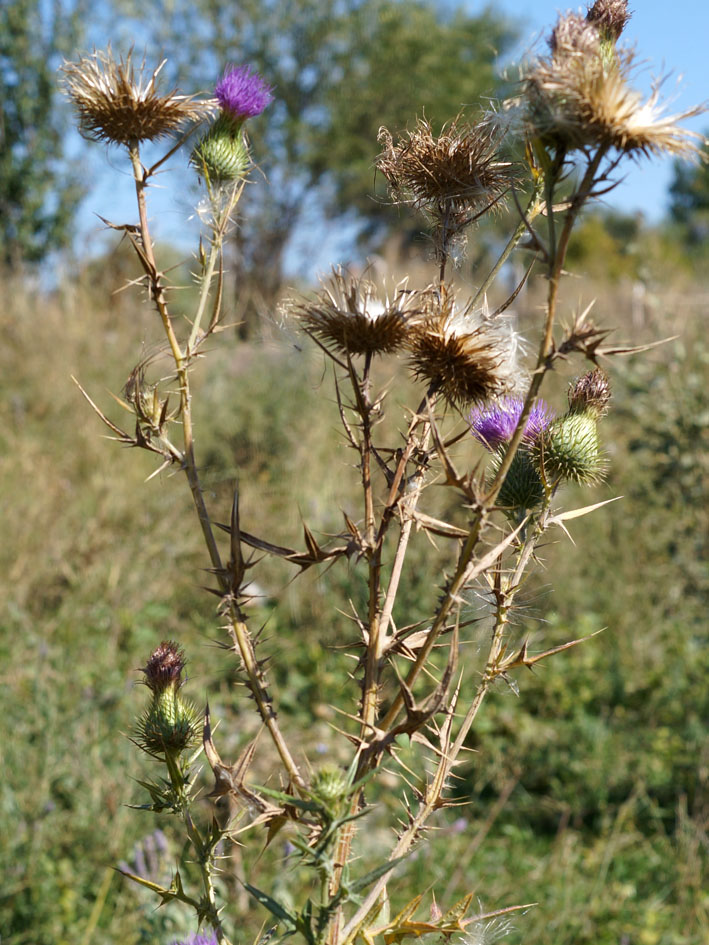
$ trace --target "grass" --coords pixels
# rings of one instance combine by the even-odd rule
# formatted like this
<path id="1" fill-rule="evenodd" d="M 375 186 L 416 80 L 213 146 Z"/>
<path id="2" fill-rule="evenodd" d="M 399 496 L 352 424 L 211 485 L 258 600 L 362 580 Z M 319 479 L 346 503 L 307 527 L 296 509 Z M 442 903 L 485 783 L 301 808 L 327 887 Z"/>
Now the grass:
<path id="1" fill-rule="evenodd" d="M 588 644 L 518 678 L 519 696 L 501 686 L 481 717 L 457 791 L 465 806 L 444 813 L 429 840 L 402 869 L 399 895 L 405 899 L 408 877 L 449 901 L 473 888 L 487 909 L 523 901 L 540 903 L 516 922 L 508 941 L 536 945 L 703 945 L 709 936 L 709 896 L 706 892 L 709 751 L 703 723 L 709 715 L 706 605 L 709 426 L 705 392 L 708 351 L 703 340 L 700 289 L 657 289 L 647 315 L 653 337 L 675 333 L 675 313 L 682 310 L 682 338 L 640 361 L 616 363 L 614 409 L 603 428 L 612 463 L 609 483 L 578 497 L 578 506 L 622 493 L 624 500 L 572 525 L 576 548 L 561 540 L 547 549 L 545 565 L 517 617 L 521 634 L 544 632 L 550 644 L 608 627 Z M 161 638 L 176 638 L 189 650 L 190 693 L 199 703 L 208 691 L 213 714 L 224 718 L 223 751 L 231 755 L 257 727 L 230 658 L 209 643 L 220 635 L 212 601 L 202 590 L 205 563 L 183 481 L 166 473 L 146 484 L 151 460 L 103 441 L 99 425 L 69 379 L 72 372 L 106 409 L 132 368 L 140 341 L 148 351 L 157 339 L 150 311 L 119 296 L 109 310 L 95 303 L 101 292 L 78 284 L 47 295 L 6 281 L 7 306 L 0 314 L 0 476 L 5 538 L 0 547 L 2 715 L 9 735 L 1 741 L 0 832 L 6 839 L 1 852 L 0 930 L 10 945 L 172 942 L 187 918 L 161 909 L 111 871 L 161 825 L 170 845 L 159 868 L 181 859 L 167 820 L 125 808 L 143 799 L 133 780 L 147 770 L 126 737 L 143 700 L 136 669 Z M 286 343 L 265 349 L 239 348 L 223 335 L 223 345 L 197 374 L 197 449 L 206 473 L 211 505 L 226 517 L 234 476 L 239 473 L 245 529 L 296 546 L 302 517 L 317 534 L 341 529 L 331 510 L 348 504 L 347 451 L 328 451 L 337 406 L 324 399 L 321 360 Z M 329 694 L 342 688 L 347 666 L 336 644 L 352 631 L 336 610 L 359 592 L 354 562 L 289 585 L 292 570 L 265 563 L 255 573 L 264 595 L 254 613 L 266 626 L 284 724 L 327 757 L 331 747 Z M 222 878 L 244 918 L 243 942 L 250 941 L 262 919 L 234 878 L 253 868 L 260 884 L 294 885 L 283 844 L 277 841 L 257 865 L 237 850 Z M 418 565 L 402 597 L 413 620 L 436 591 L 429 579 L 436 552 L 420 534 L 414 552 Z M 623 310 L 622 286 L 598 304 L 613 314 Z M 264 750 L 253 776 L 268 775 L 268 754 Z M 374 821 L 367 840 L 376 844 L 385 826 Z M 300 490 L 296 509 L 289 499 L 296 474 Z"/>

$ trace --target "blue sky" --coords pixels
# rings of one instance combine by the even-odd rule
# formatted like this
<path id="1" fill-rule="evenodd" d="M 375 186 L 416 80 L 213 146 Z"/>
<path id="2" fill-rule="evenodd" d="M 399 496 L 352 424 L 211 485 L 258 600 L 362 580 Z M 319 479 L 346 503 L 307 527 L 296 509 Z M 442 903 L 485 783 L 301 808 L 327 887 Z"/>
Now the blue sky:
<path id="1" fill-rule="evenodd" d="M 680 112 L 709 98 L 709 0 L 631 0 L 632 17 L 624 34 L 625 43 L 635 47 L 640 67 L 637 76 L 637 87 L 649 92 L 653 78 L 667 76 L 663 89 L 670 113 Z M 87 170 L 93 179 L 93 185 L 80 211 L 80 243 L 91 252 L 102 240 L 102 228 L 93 211 L 118 221 L 129 220 L 134 216 L 132 184 L 126 163 L 118 151 L 95 148 L 90 156 Z M 607 204 L 626 212 L 642 212 L 648 221 L 655 222 L 663 216 L 667 206 L 667 189 L 672 176 L 672 161 L 668 159 L 642 159 L 636 163 L 627 162 L 624 167 L 624 180 L 607 199 Z M 545 0 L 460 0 L 465 9 L 477 14 L 487 6 L 501 10 L 521 25 L 521 39 L 510 60 L 516 61 L 531 49 L 543 47 L 542 37 L 554 22 L 559 11 L 570 9 Z M 151 195 L 157 234 L 186 247 L 192 244 L 197 227 L 189 222 L 192 194 L 182 191 L 175 195 L 168 176 L 163 190 L 154 190 Z M 708 114 L 684 122 L 685 126 L 699 132 L 709 129 Z M 333 238 L 326 241 L 331 251 L 343 252 L 346 248 Z M 333 260 L 317 260 L 317 268 L 328 267 Z"/>

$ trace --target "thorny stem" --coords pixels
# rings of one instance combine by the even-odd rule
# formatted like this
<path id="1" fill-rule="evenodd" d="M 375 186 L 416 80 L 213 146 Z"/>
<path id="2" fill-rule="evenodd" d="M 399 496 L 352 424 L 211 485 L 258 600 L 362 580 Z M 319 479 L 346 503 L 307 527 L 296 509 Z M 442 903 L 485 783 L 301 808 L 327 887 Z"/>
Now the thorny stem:
<path id="1" fill-rule="evenodd" d="M 524 221 L 520 221 L 497 261 L 475 294 L 470 304 L 473 308 L 492 285 L 500 271 L 526 231 L 527 227 Z M 538 214 L 541 206 L 539 200 L 542 188 L 542 182 L 537 180 L 526 211 L 528 221 L 533 220 Z"/>
<path id="2" fill-rule="evenodd" d="M 138 145 L 130 148 L 139 214 L 142 248 L 148 265 L 147 269 L 152 297 L 163 324 L 166 336 L 174 359 L 179 386 L 184 446 L 183 467 L 187 477 L 212 565 L 224 590 L 225 586 L 222 575 L 222 562 L 205 503 L 195 459 L 191 409 L 191 394 L 189 385 L 188 364 L 177 339 L 170 319 L 164 290 L 156 264 L 149 228 L 145 195 L 147 179 L 140 159 Z"/>
<path id="3" fill-rule="evenodd" d="M 428 818 L 440 805 L 440 799 L 448 777 L 463 743 L 460 733 L 453 745 L 441 755 L 433 780 L 428 784 L 418 809 L 391 852 L 389 859 L 395 860 L 405 855 L 414 843 L 419 832 Z M 494 631 L 484 675 L 472 704 L 467 713 L 461 728 L 467 725 L 466 734 L 475 718 L 494 677 L 492 669 L 498 656 L 504 629 L 504 621 L 498 621 Z M 391 873 L 385 873 L 375 884 L 357 911 L 344 928 L 337 940 L 337 945 L 345 945 L 353 940 L 366 920 L 385 888 Z"/>
<path id="4" fill-rule="evenodd" d="M 187 834 L 194 850 L 202 881 L 205 897 L 209 905 L 210 916 L 208 920 L 213 927 L 217 938 L 218 945 L 232 945 L 224 932 L 219 916 L 214 886 L 212 880 L 211 857 L 211 850 L 205 845 L 204 841 L 189 812 L 189 796 L 185 791 L 185 778 L 180 770 L 179 761 L 172 753 L 166 752 L 165 761 L 173 788 L 179 798 L 181 811 Z"/>
<path id="5" fill-rule="evenodd" d="M 549 283 L 545 329 L 538 356 L 536 368 L 517 428 L 501 465 L 485 499 L 477 509 L 467 537 L 460 551 L 455 574 L 449 583 L 425 643 L 407 677 L 407 685 L 411 686 L 424 666 L 449 613 L 465 583 L 468 568 L 488 510 L 493 506 L 520 442 L 528 416 L 550 363 L 553 346 L 553 334 L 560 279 L 571 233 L 577 216 L 590 193 L 606 149 L 600 147 L 589 163 L 584 176 L 566 213 L 560 237 L 557 244 L 553 214 L 553 196 L 560 168 L 555 168 L 553 178 L 546 186 L 546 205 L 550 236 Z M 532 536 L 527 538 L 511 579 L 507 581 L 505 590 L 500 589 L 494 630 L 482 680 L 453 742 L 441 757 L 434 780 L 427 790 L 417 812 L 391 852 L 390 859 L 395 860 L 408 851 L 426 820 L 439 804 L 446 780 L 472 726 L 487 693 L 497 675 L 510 606 L 537 541 L 545 527 L 551 498 L 549 494 Z M 377 902 L 388 881 L 389 873 L 379 879 L 355 914 L 337 938 L 337 945 L 344 945 L 353 939 Z M 403 696 L 399 694 L 378 726 L 385 731 L 392 725 L 403 705 Z M 526 226 L 523 222 L 515 233 L 517 242 Z"/>
<path id="6" fill-rule="evenodd" d="M 521 442 L 526 422 L 541 385 L 544 375 L 549 368 L 549 359 L 552 349 L 554 325 L 559 282 L 569 240 L 574 222 L 589 192 L 605 151 L 601 147 L 590 163 L 567 213 L 558 246 L 549 248 L 552 253 L 549 265 L 549 285 L 545 331 L 538 355 L 536 367 L 518 424 L 499 469 L 480 508 L 476 510 L 468 536 L 460 552 L 455 573 L 439 606 L 436 617 L 427 638 L 407 676 L 406 683 L 411 687 L 425 664 L 448 615 L 464 584 L 466 572 L 479 537 L 486 512 L 493 507 L 518 447 Z M 384 718 L 378 723 L 385 731 L 394 722 L 403 705 L 403 696 L 398 693 Z M 547 213 L 550 219 L 553 215 L 550 203 L 547 207 Z M 549 192 L 553 196 L 553 186 Z"/>
<path id="7" fill-rule="evenodd" d="M 486 510 L 481 508 L 476 510 L 467 536 L 459 554 L 455 572 L 447 587 L 425 641 L 418 654 L 406 678 L 407 687 L 411 688 L 428 658 L 443 627 L 465 584 L 468 567 L 481 532 Z M 394 699 L 386 714 L 378 723 L 378 727 L 385 731 L 392 726 L 404 703 L 403 695 L 399 693 Z"/>
<path id="8" fill-rule="evenodd" d="M 249 686 L 257 706 L 258 712 L 267 728 L 284 767 L 292 783 L 300 791 L 306 787 L 297 765 L 291 754 L 278 724 L 276 715 L 258 663 L 255 656 L 253 642 L 247 626 L 241 617 L 235 604 L 232 602 L 230 609 L 229 632 L 239 652 L 249 680 Z"/>
<path id="9" fill-rule="evenodd" d="M 485 499 L 484 505 L 491 507 L 495 502 L 522 439 L 526 423 L 546 373 L 551 367 L 551 357 L 553 349 L 553 335 L 560 280 L 573 226 L 590 192 L 600 165 L 606 153 L 606 147 L 599 147 L 595 155 L 590 160 L 581 183 L 572 198 L 564 220 L 564 224 L 557 244 L 555 240 L 555 229 L 553 209 L 553 200 L 557 171 L 554 179 L 547 187 L 546 210 L 550 234 L 547 309 L 544 335 L 540 346 L 536 365 L 517 426 Z"/>
<path id="10" fill-rule="evenodd" d="M 433 386 L 423 398 L 410 423 L 405 447 L 398 461 L 380 523 L 374 553 L 370 562 L 369 614 L 369 633 L 363 688 L 360 737 L 365 740 L 371 733 L 376 717 L 381 670 L 387 630 L 391 617 L 410 537 L 413 521 L 412 512 L 419 500 L 423 485 L 421 470 L 407 502 L 407 514 L 402 523 L 383 608 L 379 609 L 379 597 L 383 540 L 393 511 L 396 506 L 405 470 L 417 443 L 416 431 L 422 419 L 427 403 L 432 410 L 436 397 Z M 348 824 L 343 829 L 338 840 L 333 879 L 330 888 L 331 896 L 336 893 L 340 885 L 342 870 L 348 859 L 355 832 L 354 824 Z M 338 938 L 342 912 L 340 907 L 331 924 L 328 940 L 331 944 Z M 350 813 L 355 814 L 359 806 L 361 795 L 360 790 L 352 799 Z M 425 442 L 430 433 L 430 422 L 426 419 L 419 442 Z M 356 779 L 365 772 L 358 770 Z"/>
<path id="11" fill-rule="evenodd" d="M 187 354 L 183 353 L 176 336 L 170 319 L 164 290 L 156 264 L 149 227 L 145 194 L 148 176 L 140 160 L 137 144 L 130 149 L 139 213 L 141 240 L 149 277 L 151 294 L 161 319 L 173 355 L 179 385 L 184 446 L 183 465 L 189 484 L 214 573 L 222 591 L 227 593 L 229 589 L 225 571 L 205 503 L 195 457 L 191 408 L 191 395 L 189 383 L 189 344 Z M 247 627 L 232 604 L 230 632 L 241 656 L 260 715 L 269 732 L 280 757 L 295 786 L 301 790 L 304 786 L 303 779 L 286 745 L 254 654 L 253 644 Z M 205 279 L 206 290 L 200 300 L 200 308 L 203 313 L 211 277 Z M 218 253 L 216 238 L 209 256 L 216 262 Z M 193 335 L 198 330 L 201 313 L 193 324 Z M 222 233 L 228 220 L 221 220 Z"/>
<path id="12" fill-rule="evenodd" d="M 226 207 L 222 209 L 218 220 L 215 224 L 209 252 L 204 269 L 201 281 L 201 289 L 197 309 L 186 349 L 188 355 L 192 355 L 194 351 L 210 292 L 216 266 L 221 254 L 224 238 L 231 218 L 231 214 L 238 201 L 245 186 L 244 182 L 240 182 L 233 189 Z"/>

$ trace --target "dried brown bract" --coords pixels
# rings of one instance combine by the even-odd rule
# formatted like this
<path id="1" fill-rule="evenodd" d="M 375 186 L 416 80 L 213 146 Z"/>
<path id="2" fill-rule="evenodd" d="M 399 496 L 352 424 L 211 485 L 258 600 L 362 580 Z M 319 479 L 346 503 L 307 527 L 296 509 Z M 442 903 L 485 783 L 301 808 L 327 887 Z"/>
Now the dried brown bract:
<path id="1" fill-rule="evenodd" d="M 411 353 L 410 364 L 416 376 L 426 380 L 454 406 L 461 406 L 474 402 L 482 402 L 515 390 L 523 378 L 517 362 L 517 337 L 504 322 L 486 319 L 468 308 L 458 309 L 453 292 L 445 289 L 427 291 L 428 310 L 412 327 L 409 343 Z"/>
<path id="2" fill-rule="evenodd" d="M 132 52 L 117 61 L 110 48 L 105 51 L 97 51 L 74 62 L 65 62 L 62 67 L 65 91 L 78 113 L 80 130 L 84 136 L 97 141 L 103 140 L 131 147 L 144 140 L 155 140 L 173 133 L 185 124 L 203 119 L 214 110 L 214 103 L 201 102 L 173 91 L 163 94 L 159 94 L 158 77 L 165 61 L 149 74 L 145 74 L 145 62 L 135 68 L 132 59 Z"/>
<path id="3" fill-rule="evenodd" d="M 396 142 L 387 128 L 380 128 L 378 139 L 383 149 L 377 160 L 377 167 L 389 182 L 392 195 L 397 202 L 408 203 L 418 208 L 468 216 L 496 203 L 508 190 L 514 178 L 514 167 L 510 162 L 502 161 L 499 156 L 500 132 L 489 122 L 472 126 L 458 117 L 443 127 L 437 137 L 427 119 L 419 119 L 415 128 Z"/>
<path id="4" fill-rule="evenodd" d="M 647 101 L 627 83 L 633 67 L 633 54 L 626 50 L 609 50 L 594 22 L 577 14 L 569 14 L 559 19 L 549 41 L 551 55 L 538 61 L 526 76 L 524 93 L 521 102 L 528 134 L 556 147 L 569 150 L 600 146 L 631 154 L 667 153 L 678 156 L 696 155 L 699 136 L 678 126 L 677 122 L 701 113 L 706 107 L 701 105 L 676 115 L 664 115 L 657 87 Z"/>
<path id="5" fill-rule="evenodd" d="M 345 270 L 336 269 L 313 300 L 298 301 L 289 305 L 289 311 L 298 318 L 304 329 L 330 349 L 345 355 L 367 355 L 392 353 L 403 348 L 412 320 L 420 313 L 418 296 L 399 286 L 392 299 L 381 300 L 374 285 L 366 279 L 354 276 Z"/>

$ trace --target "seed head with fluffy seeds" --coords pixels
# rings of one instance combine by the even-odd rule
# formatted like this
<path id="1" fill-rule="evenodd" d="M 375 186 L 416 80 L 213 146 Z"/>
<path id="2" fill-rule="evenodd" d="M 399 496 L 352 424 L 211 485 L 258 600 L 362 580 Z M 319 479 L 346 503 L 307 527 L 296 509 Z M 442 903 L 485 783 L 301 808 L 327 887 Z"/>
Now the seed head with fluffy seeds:
<path id="1" fill-rule="evenodd" d="M 403 348 L 412 322 L 420 312 L 418 294 L 408 292 L 400 285 L 393 298 L 382 300 L 378 297 L 375 286 L 368 280 L 356 277 L 344 270 L 336 269 L 313 300 L 301 300 L 291 304 L 288 309 L 300 322 L 305 330 L 329 348 L 346 356 L 391 353 Z"/>
<path id="2" fill-rule="evenodd" d="M 411 204 L 417 208 L 470 215 L 499 200 L 509 188 L 514 178 L 514 166 L 499 159 L 500 132 L 487 122 L 474 126 L 462 121 L 459 116 L 445 126 L 437 137 L 427 119 L 419 119 L 414 129 L 395 142 L 390 132 L 384 126 L 380 129 L 378 139 L 382 147 L 376 166 L 388 181 L 394 201 Z"/>
<path id="3" fill-rule="evenodd" d="M 474 402 L 480 403 L 513 392 L 519 387 L 521 376 L 516 357 L 518 342 L 517 336 L 503 323 L 486 319 L 468 309 L 458 310 L 452 291 L 431 290 L 427 293 L 428 309 L 412 326 L 409 336 L 410 364 L 416 377 L 427 380 L 453 405 L 460 406 Z"/>
<path id="4" fill-rule="evenodd" d="M 174 90 L 165 94 L 159 94 L 158 76 L 165 63 L 161 63 L 152 73 L 145 75 L 145 62 L 135 69 L 131 53 L 117 61 L 110 48 L 105 51 L 97 51 L 74 62 L 65 62 L 62 68 L 64 76 L 63 85 L 78 114 L 80 130 L 85 137 L 98 141 L 102 140 L 131 147 L 144 140 L 155 140 L 171 134 L 186 124 L 201 120 L 214 110 L 214 103 L 197 101 L 194 97 L 181 95 Z"/>

